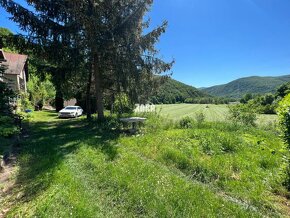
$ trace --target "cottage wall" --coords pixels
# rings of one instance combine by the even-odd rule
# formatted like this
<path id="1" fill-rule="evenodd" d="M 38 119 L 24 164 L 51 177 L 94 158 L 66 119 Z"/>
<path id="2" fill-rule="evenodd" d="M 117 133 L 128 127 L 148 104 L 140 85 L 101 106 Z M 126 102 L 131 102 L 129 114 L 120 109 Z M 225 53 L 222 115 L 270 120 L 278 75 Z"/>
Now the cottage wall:
<path id="1" fill-rule="evenodd" d="M 17 92 L 18 91 L 20 90 L 19 84 L 19 80 L 18 75 L 15 75 L 5 74 L 4 82 L 6 82 L 7 83 L 9 88 Z"/>

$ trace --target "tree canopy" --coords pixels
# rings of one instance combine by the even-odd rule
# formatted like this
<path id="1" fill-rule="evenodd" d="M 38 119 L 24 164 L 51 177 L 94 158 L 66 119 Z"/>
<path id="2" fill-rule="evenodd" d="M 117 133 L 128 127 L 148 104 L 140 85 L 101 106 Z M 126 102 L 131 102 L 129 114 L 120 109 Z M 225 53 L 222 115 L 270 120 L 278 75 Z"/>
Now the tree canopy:
<path id="1" fill-rule="evenodd" d="M 27 0 L 27 2 L 34 10 L 30 10 L 11 0 L 0 0 L 0 4 L 12 15 L 12 20 L 18 23 L 21 29 L 27 33 L 26 38 L 29 42 L 37 45 L 34 50 L 45 58 L 55 80 L 56 92 L 63 98 L 63 85 L 72 78 L 77 78 L 76 74 L 81 74 L 82 90 L 86 89 L 87 106 L 90 106 L 90 99 L 94 98 L 97 103 L 98 116 L 101 120 L 104 116 L 104 100 L 106 96 L 114 101 L 115 96 L 119 93 L 124 93 L 128 95 L 131 101 L 141 101 L 147 98 L 157 84 L 156 76 L 171 69 L 173 62 L 167 63 L 158 57 L 158 51 L 154 48 L 161 35 L 166 29 L 167 21 L 148 33 L 144 34 L 144 30 L 149 26 L 149 22 L 143 19 L 153 3 L 153 0 L 110 0 L 106 1 L 96 0 L 74 0 L 70 1 L 64 0 L 49 1 L 39 0 Z"/>

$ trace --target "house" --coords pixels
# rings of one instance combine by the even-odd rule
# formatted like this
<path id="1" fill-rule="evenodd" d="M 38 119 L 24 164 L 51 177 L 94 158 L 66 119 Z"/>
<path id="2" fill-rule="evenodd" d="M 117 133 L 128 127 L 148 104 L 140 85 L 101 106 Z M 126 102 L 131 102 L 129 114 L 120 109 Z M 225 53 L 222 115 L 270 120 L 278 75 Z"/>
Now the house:
<path id="1" fill-rule="evenodd" d="M 7 83 L 9 88 L 10 88 L 17 93 L 24 92 L 28 91 L 27 90 L 28 70 L 28 56 L 24 55 L 7 52 L 6 52 L 1 49 L 0 50 L 0 60 L 4 62 L 0 63 L 6 68 L 5 72 L 3 76 L 4 77 L 0 77 L 0 81 L 5 82 Z"/>

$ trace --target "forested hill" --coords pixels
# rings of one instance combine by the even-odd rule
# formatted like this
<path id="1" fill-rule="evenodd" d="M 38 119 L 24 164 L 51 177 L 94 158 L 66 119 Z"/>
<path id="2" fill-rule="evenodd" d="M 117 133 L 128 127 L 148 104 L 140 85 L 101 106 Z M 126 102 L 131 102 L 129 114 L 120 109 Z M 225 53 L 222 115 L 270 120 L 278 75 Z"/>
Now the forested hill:
<path id="1" fill-rule="evenodd" d="M 152 102 L 156 104 L 162 103 L 165 104 L 172 104 L 180 102 L 180 103 L 184 103 L 186 99 L 193 99 L 198 98 L 209 97 L 210 96 L 202 91 L 201 91 L 194 87 L 187 85 L 183 83 L 170 78 L 159 88 L 159 89 L 156 95 L 154 95 L 151 99 Z"/>
<path id="2" fill-rule="evenodd" d="M 220 85 L 207 88 L 203 88 L 202 91 L 214 96 L 222 97 L 239 98 L 248 93 L 256 94 L 260 94 L 273 93 L 277 90 L 278 87 L 287 82 L 290 81 L 290 75 L 285 75 L 287 76 L 271 77 L 260 77 L 256 76 L 243 78 L 236 80 L 224 85 Z"/>

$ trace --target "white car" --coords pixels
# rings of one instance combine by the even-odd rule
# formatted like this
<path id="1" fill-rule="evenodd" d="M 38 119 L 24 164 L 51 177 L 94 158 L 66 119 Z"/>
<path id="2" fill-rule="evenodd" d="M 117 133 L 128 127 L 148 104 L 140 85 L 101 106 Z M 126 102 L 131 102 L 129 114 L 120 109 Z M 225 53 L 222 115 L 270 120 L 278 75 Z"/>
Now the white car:
<path id="1" fill-rule="evenodd" d="M 75 118 L 82 115 L 83 113 L 83 109 L 81 107 L 77 106 L 68 106 L 66 107 L 60 111 L 59 112 L 58 117 L 61 118 L 68 118 L 75 117 Z"/>

